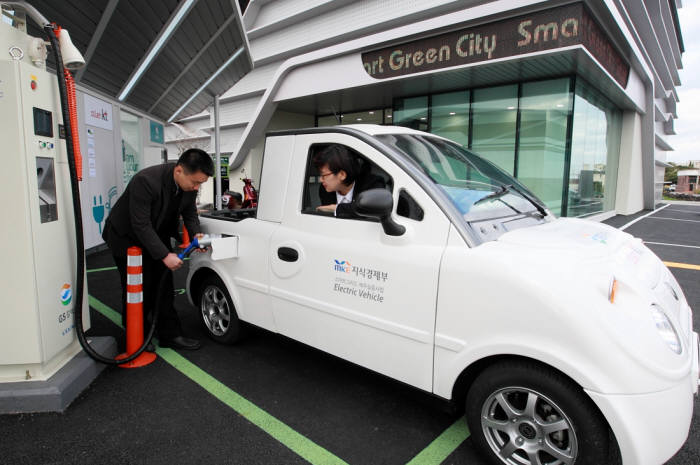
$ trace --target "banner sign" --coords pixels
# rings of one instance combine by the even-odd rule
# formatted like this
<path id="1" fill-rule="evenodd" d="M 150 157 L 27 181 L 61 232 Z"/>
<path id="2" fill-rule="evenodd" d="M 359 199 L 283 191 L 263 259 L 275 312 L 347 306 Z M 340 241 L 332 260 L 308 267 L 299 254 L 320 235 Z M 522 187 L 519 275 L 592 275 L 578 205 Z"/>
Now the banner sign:
<path id="1" fill-rule="evenodd" d="M 151 142 L 163 144 L 164 142 L 164 128 L 162 124 L 150 120 L 150 138 Z"/>
<path id="2" fill-rule="evenodd" d="M 542 11 L 477 26 L 364 53 L 362 59 L 365 70 L 373 78 L 382 79 L 525 54 L 577 45 L 583 45 L 623 88 L 627 85 L 629 66 L 611 43 L 582 2 Z"/>
<path id="3" fill-rule="evenodd" d="M 227 156 L 220 156 L 221 167 L 221 175 L 222 179 L 229 179 L 229 157 Z"/>
<path id="4" fill-rule="evenodd" d="M 108 130 L 113 130 L 113 124 L 112 120 L 113 116 L 112 105 L 109 103 L 86 94 L 84 94 L 85 120 L 85 124 Z"/>

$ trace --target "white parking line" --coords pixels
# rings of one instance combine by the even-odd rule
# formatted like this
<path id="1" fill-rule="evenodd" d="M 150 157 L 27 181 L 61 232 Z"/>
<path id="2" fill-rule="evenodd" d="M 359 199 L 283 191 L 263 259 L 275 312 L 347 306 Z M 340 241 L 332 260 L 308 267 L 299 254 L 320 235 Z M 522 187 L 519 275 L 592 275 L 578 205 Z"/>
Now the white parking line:
<path id="1" fill-rule="evenodd" d="M 686 209 L 687 210 L 671 209 L 669 208 L 667 211 L 681 212 L 686 213 L 696 213 L 700 214 L 700 210 Z"/>
<path id="2" fill-rule="evenodd" d="M 658 219 L 667 220 L 680 221 L 691 222 L 700 223 L 700 220 L 694 220 L 680 219 L 664 217 L 652 217 L 649 219 Z"/>
<path id="3" fill-rule="evenodd" d="M 691 248 L 695 248 L 700 249 L 700 246 L 687 245 L 679 244 L 662 243 L 658 242 L 644 241 L 645 244 L 661 245 L 665 246 L 682 247 Z"/>
<path id="4" fill-rule="evenodd" d="M 635 223 L 666 208 L 671 205 L 669 204 L 665 204 L 665 205 L 647 214 L 637 218 L 631 221 L 619 228 L 620 230 L 624 230 Z"/>

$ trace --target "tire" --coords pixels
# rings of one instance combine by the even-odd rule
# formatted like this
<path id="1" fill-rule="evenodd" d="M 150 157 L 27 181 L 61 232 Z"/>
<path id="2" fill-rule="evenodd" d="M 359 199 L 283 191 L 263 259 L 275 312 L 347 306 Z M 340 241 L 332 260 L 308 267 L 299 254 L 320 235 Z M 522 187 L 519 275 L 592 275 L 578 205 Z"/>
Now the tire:
<path id="1" fill-rule="evenodd" d="M 225 285 L 217 275 L 209 275 L 204 278 L 199 287 L 198 297 L 201 321 L 208 336 L 217 342 L 224 344 L 232 344 L 239 340 L 241 336 L 241 323 L 237 315 L 234 305 Z"/>
<path id="2" fill-rule="evenodd" d="M 473 383 L 467 395 L 466 404 L 466 417 L 475 447 L 494 465 L 596 465 L 608 463 L 610 440 L 607 424 L 597 408 L 578 385 L 558 372 L 535 362 L 508 361 L 496 364 L 484 370 Z"/>

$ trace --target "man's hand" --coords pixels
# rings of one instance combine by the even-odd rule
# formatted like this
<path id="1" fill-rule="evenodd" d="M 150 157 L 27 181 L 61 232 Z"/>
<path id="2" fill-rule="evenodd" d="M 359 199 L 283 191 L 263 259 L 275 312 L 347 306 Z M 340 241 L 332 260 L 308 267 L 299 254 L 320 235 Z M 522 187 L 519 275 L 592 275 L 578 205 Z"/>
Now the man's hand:
<path id="1" fill-rule="evenodd" d="M 179 269 L 183 265 L 183 261 L 174 253 L 170 253 L 162 259 L 162 261 L 166 267 L 173 271 Z"/>
<path id="2" fill-rule="evenodd" d="M 336 208 L 336 204 L 333 204 L 329 205 L 323 205 L 316 207 L 317 211 L 327 212 L 331 212 L 331 213 L 335 212 Z"/>

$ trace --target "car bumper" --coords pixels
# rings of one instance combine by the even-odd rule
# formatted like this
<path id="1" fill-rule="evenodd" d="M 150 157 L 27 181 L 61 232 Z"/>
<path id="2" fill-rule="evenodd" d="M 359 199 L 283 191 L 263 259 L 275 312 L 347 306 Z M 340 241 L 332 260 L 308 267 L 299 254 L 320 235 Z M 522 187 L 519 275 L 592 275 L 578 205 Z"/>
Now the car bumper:
<path id="1" fill-rule="evenodd" d="M 608 421 L 616 437 L 624 464 L 645 465 L 658 465 L 665 462 L 682 447 L 687 438 L 692 419 L 695 395 L 698 391 L 699 350 L 698 343 L 698 333 L 693 333 L 692 366 L 687 377 L 673 388 L 658 392 L 635 395 L 610 395 L 587 391 Z"/>

